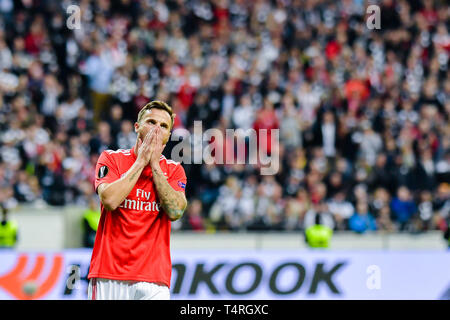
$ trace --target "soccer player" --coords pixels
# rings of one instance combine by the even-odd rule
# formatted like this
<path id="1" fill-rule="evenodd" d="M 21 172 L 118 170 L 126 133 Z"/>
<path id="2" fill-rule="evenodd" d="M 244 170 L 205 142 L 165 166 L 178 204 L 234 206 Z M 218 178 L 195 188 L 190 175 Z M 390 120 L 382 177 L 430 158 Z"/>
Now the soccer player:
<path id="1" fill-rule="evenodd" d="M 89 275 L 88 299 L 118 299 L 122 300 L 147 299 L 171 299 L 169 290 L 171 274 L 170 239 L 171 221 L 175 221 L 182 216 L 187 205 L 185 194 L 186 180 L 185 172 L 180 163 L 167 159 L 161 154 L 170 136 L 175 117 L 170 106 L 161 101 L 152 101 L 142 108 L 134 125 L 137 136 L 136 145 L 131 149 L 107 150 L 101 153 L 96 166 L 95 188 L 101 200 L 101 215 L 91 259 Z"/>

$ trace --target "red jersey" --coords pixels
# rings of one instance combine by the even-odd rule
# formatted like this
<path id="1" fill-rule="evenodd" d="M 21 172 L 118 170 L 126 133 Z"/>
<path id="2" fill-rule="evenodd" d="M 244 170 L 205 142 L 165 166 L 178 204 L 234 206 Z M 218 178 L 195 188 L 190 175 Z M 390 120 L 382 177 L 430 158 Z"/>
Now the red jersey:
<path id="1" fill-rule="evenodd" d="M 115 211 L 107 211 L 101 204 L 101 215 L 92 254 L 88 279 L 96 277 L 117 280 L 143 281 L 164 284 L 170 287 L 171 272 L 170 239 L 171 222 L 167 215 L 160 206 L 156 188 L 153 182 L 151 166 L 146 166 L 133 189 L 120 206 Z M 103 151 L 98 160 L 96 167 L 95 191 L 101 183 L 111 183 L 122 177 L 135 162 L 136 156 L 133 149 L 120 149 L 116 151 L 110 150 Z M 168 182 L 174 190 L 184 192 L 187 179 L 183 168 L 180 163 L 160 157 L 160 167 L 168 178 Z"/>

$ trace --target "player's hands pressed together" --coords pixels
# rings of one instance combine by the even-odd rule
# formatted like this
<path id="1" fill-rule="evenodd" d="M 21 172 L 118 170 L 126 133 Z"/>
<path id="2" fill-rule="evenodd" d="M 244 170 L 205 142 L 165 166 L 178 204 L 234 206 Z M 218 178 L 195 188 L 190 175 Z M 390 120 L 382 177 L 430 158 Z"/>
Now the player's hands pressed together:
<path id="1" fill-rule="evenodd" d="M 181 218 L 187 205 L 187 201 L 183 192 L 177 191 L 174 190 L 167 181 L 167 176 L 165 176 L 160 166 L 160 160 L 161 154 L 165 146 L 163 143 L 163 133 L 160 127 L 157 127 L 152 131 L 150 139 L 150 156 L 149 163 L 151 167 L 153 175 L 153 179 L 161 204 L 169 218 L 173 221 Z M 147 148 L 143 149 L 147 151 Z"/>
<path id="2" fill-rule="evenodd" d="M 187 201 L 184 194 L 182 192 L 176 191 L 171 187 L 167 181 L 167 178 L 162 171 L 160 165 L 160 158 L 165 146 L 163 143 L 163 132 L 159 125 L 151 128 L 145 136 L 143 141 L 139 138 L 137 147 L 138 149 L 137 161 L 142 166 L 150 165 L 153 173 L 153 179 L 162 207 L 171 220 L 177 220 L 182 216 L 187 205 Z"/>
<path id="3" fill-rule="evenodd" d="M 151 143 L 153 138 L 154 130 L 155 132 L 155 127 L 150 129 L 144 137 L 143 140 L 139 137 L 138 136 L 137 149 L 137 159 L 136 161 L 143 166 L 145 166 L 150 163 L 151 153 Z"/>
<path id="4" fill-rule="evenodd" d="M 151 141 L 151 147 L 150 164 L 153 170 L 154 169 L 159 168 L 159 163 L 162 152 L 164 150 L 165 146 L 162 142 L 162 132 L 160 128 L 161 127 L 156 127 L 154 131 L 152 140 Z"/>
<path id="5" fill-rule="evenodd" d="M 149 165 L 153 168 L 157 168 L 159 165 L 160 157 L 164 148 L 166 146 L 162 144 L 162 130 L 158 127 L 152 127 L 145 136 L 144 139 L 138 138 L 138 148 L 137 161 L 144 166 Z"/>

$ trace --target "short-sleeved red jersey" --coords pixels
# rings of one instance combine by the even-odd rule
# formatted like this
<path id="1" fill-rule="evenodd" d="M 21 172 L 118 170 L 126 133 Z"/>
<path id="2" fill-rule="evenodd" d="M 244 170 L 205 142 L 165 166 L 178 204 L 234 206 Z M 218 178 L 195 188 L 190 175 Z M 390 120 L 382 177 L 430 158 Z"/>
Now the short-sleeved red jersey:
<path id="1" fill-rule="evenodd" d="M 120 206 L 115 211 L 107 211 L 101 204 L 101 215 L 92 254 L 88 279 L 96 277 L 117 280 L 143 281 L 164 284 L 170 287 L 171 270 L 170 245 L 170 238 L 171 222 L 160 206 L 156 188 L 153 182 L 151 166 L 147 166 L 143 171 L 135 186 Z M 116 151 L 110 150 L 103 151 L 98 160 L 96 168 L 95 191 L 101 183 L 111 183 L 122 177 L 135 162 L 136 156 L 133 149 L 120 149 Z M 180 163 L 160 157 L 160 166 L 174 190 L 184 192 L 187 180 L 184 170 Z"/>

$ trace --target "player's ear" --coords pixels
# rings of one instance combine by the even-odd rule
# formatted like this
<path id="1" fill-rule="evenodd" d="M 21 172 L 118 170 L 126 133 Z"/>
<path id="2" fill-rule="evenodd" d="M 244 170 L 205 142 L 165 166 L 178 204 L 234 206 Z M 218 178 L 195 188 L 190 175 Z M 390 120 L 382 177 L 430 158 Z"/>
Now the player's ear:
<path id="1" fill-rule="evenodd" d="M 135 132 L 137 133 L 139 128 L 139 122 L 135 122 L 134 125 Z"/>

